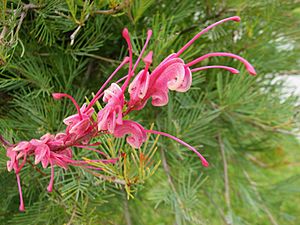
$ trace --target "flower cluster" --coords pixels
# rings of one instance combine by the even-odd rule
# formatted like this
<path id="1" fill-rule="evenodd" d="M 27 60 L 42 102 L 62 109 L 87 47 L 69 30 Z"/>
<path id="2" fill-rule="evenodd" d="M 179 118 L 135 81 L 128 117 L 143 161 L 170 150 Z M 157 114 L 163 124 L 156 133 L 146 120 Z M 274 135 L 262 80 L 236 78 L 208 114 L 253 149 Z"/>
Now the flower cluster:
<path id="1" fill-rule="evenodd" d="M 248 61 L 241 57 L 231 53 L 218 52 L 206 54 L 190 62 L 186 63 L 179 57 L 183 52 L 193 44 L 196 39 L 214 27 L 227 21 L 240 21 L 240 17 L 234 16 L 222 20 L 209 26 L 200 32 L 177 52 L 172 54 L 167 57 L 151 72 L 148 70 L 152 63 L 153 52 L 151 51 L 142 59 L 145 65 L 144 69 L 140 71 L 136 74 L 136 70 L 141 60 L 152 35 L 152 30 L 148 31 L 146 41 L 139 56 L 133 66 L 133 56 L 130 36 L 127 29 L 124 29 L 122 34 L 127 43 L 129 55 L 122 62 L 102 86 L 90 102 L 89 104 L 84 104 L 81 108 L 73 97 L 67 94 L 61 93 L 53 93 L 53 99 L 69 98 L 74 104 L 77 110 L 77 113 L 63 120 L 66 126 L 65 132 L 56 134 L 57 135 L 46 134 L 39 139 L 33 139 L 29 141 L 22 141 L 17 144 L 12 144 L 5 140 L 0 135 L 0 140 L 6 149 L 6 153 L 8 158 L 7 167 L 8 171 L 14 170 L 17 180 L 20 196 L 20 211 L 24 210 L 21 185 L 19 173 L 23 166 L 28 162 L 30 157 L 34 157 L 34 164 L 41 163 L 43 168 L 51 167 L 51 178 L 47 189 L 50 193 L 53 187 L 54 173 L 54 166 L 61 167 L 67 169 L 69 165 L 80 166 L 91 169 L 101 169 L 89 165 L 89 161 L 74 160 L 72 156 L 72 147 L 77 147 L 97 152 L 105 157 L 104 153 L 92 147 L 100 145 L 102 143 L 91 143 L 93 138 L 102 134 L 110 134 L 117 138 L 121 138 L 127 135 L 126 142 L 134 148 L 138 148 L 146 141 L 147 133 L 155 134 L 165 136 L 170 138 L 185 146 L 197 154 L 204 166 L 208 166 L 208 163 L 202 155 L 193 147 L 178 138 L 164 132 L 152 130 L 148 130 L 138 123 L 131 120 L 124 120 L 124 116 L 135 110 L 140 110 L 144 108 L 150 98 L 152 106 L 165 106 L 168 102 L 168 95 L 169 91 L 185 92 L 190 89 L 192 82 L 192 72 L 214 68 L 224 69 L 235 74 L 240 72 L 234 68 L 220 65 L 206 66 L 195 68 L 190 68 L 198 63 L 210 57 L 221 56 L 230 57 L 238 60 L 243 63 L 248 71 L 251 75 L 256 75 L 254 68 Z M 129 64 L 128 74 L 105 89 L 117 72 L 126 64 Z M 91 116 L 95 113 L 93 106 L 102 97 L 105 105 L 97 114 L 97 119 Z M 100 161 L 104 163 L 114 163 L 119 159 L 105 159 L 92 161 Z M 125 95 L 126 89 L 130 95 L 127 101 Z"/>

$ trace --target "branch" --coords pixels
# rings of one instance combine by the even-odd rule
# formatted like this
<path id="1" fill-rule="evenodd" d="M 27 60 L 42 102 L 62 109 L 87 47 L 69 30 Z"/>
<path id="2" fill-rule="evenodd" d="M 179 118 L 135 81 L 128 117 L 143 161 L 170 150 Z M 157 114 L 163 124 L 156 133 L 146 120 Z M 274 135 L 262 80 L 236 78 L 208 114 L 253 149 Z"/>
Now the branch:
<path id="1" fill-rule="evenodd" d="M 275 219 L 268 208 L 267 208 L 265 204 L 263 204 L 263 201 L 257 189 L 257 184 L 252 180 L 251 179 L 248 173 L 245 170 L 243 171 L 246 178 L 251 185 L 253 190 L 261 204 L 262 209 L 263 209 L 269 218 L 270 222 L 274 225 L 278 225 L 277 221 Z"/>
<path id="2" fill-rule="evenodd" d="M 75 208 L 74 206 L 73 211 L 69 220 L 67 224 L 65 225 L 72 225 L 72 222 L 75 216 L 76 212 L 76 206 Z"/>
<path id="3" fill-rule="evenodd" d="M 282 71 L 278 73 L 274 73 L 278 76 L 293 75 L 299 75 L 300 74 L 300 70 L 291 70 L 289 71 Z"/>
<path id="4" fill-rule="evenodd" d="M 24 5 L 20 8 L 23 10 L 27 11 L 33 9 L 39 9 L 44 7 L 45 5 L 46 4 L 42 5 L 35 5 L 31 3 L 29 4 L 22 4 Z M 8 13 L 14 13 L 14 14 L 16 13 L 18 9 L 12 9 L 14 10 L 8 9 L 5 11 Z"/>
<path id="5" fill-rule="evenodd" d="M 74 44 L 75 38 L 78 33 L 80 30 L 82 26 L 84 26 L 85 21 L 88 19 L 90 14 L 87 14 L 84 19 L 72 34 L 70 37 L 71 41 L 70 45 L 72 46 Z"/>
<path id="6" fill-rule="evenodd" d="M 47 174 L 42 171 L 28 159 L 26 161 L 38 172 L 43 176 L 47 176 Z"/>
<path id="7" fill-rule="evenodd" d="M 183 204 L 177 192 L 174 184 L 173 179 L 171 175 L 169 165 L 168 165 L 164 150 L 162 148 L 161 150 L 161 156 L 163 168 L 167 176 L 168 180 L 168 182 L 170 186 L 176 197 L 176 199 L 179 205 L 180 205 L 180 209 L 184 210 Z"/>
<path id="8" fill-rule="evenodd" d="M 126 194 L 124 190 L 123 189 L 124 193 L 124 212 L 126 223 L 128 225 L 132 225 L 132 222 L 129 209 L 128 200 L 126 196 Z"/>
<path id="9" fill-rule="evenodd" d="M 84 53 L 75 53 L 76 55 L 85 56 L 93 58 L 107 62 L 115 64 L 120 64 L 121 62 L 122 61 L 111 59 L 106 57 L 100 56 L 94 54 Z"/>
<path id="10" fill-rule="evenodd" d="M 26 10 L 22 12 L 21 11 L 20 18 L 15 34 L 16 33 L 17 36 L 20 29 L 24 19 L 27 13 L 27 10 Z"/>
<path id="11" fill-rule="evenodd" d="M 4 43 L 3 40 L 6 34 L 6 33 L 8 30 L 7 25 L 6 27 L 4 24 L 3 29 L 0 35 L 0 45 L 2 45 Z"/>
<path id="12" fill-rule="evenodd" d="M 129 6 L 130 4 L 130 0 L 124 0 L 123 3 L 122 3 L 111 9 L 107 10 L 97 10 L 92 13 L 95 14 L 101 14 L 108 15 L 115 14 L 121 11 L 125 8 Z"/>
<path id="13" fill-rule="evenodd" d="M 225 215 L 223 211 L 219 206 L 213 199 L 207 191 L 204 191 L 204 193 L 208 198 L 210 201 L 218 211 L 224 222 L 225 223 L 227 224 L 227 220 Z"/>
<path id="14" fill-rule="evenodd" d="M 126 185 L 126 181 L 124 180 L 113 177 L 107 176 L 93 171 L 86 169 L 85 170 L 93 175 L 98 177 L 103 180 L 111 182 L 117 184 L 126 186 L 124 185 Z"/>
<path id="15" fill-rule="evenodd" d="M 7 140 L 6 141 L 2 135 L 0 135 L 0 141 L 5 148 L 7 146 L 8 147 L 12 146 Z"/>
<path id="16" fill-rule="evenodd" d="M 228 168 L 225 153 L 225 147 L 222 138 L 220 134 L 218 134 L 218 140 L 220 148 L 222 160 L 223 160 L 224 179 L 224 183 L 225 191 L 224 195 L 225 197 L 225 201 L 228 209 L 229 211 L 231 207 L 230 198 L 230 190 L 229 183 L 228 172 Z"/>

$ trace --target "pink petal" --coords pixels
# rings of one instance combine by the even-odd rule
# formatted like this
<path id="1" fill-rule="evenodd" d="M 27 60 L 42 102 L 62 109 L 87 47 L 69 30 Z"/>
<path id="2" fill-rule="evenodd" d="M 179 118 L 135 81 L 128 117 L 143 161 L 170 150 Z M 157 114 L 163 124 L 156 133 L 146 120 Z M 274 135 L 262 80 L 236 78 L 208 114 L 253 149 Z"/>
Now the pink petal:
<path id="1" fill-rule="evenodd" d="M 87 129 L 88 129 L 91 124 L 89 119 L 87 118 L 88 119 L 84 119 L 80 121 L 70 128 L 69 133 L 78 135 L 79 136 L 84 134 Z"/>
<path id="2" fill-rule="evenodd" d="M 98 114 L 98 120 L 97 118 L 98 124 L 98 129 L 99 131 L 103 130 L 107 130 L 108 128 L 107 123 L 108 117 L 110 113 L 110 109 L 107 108 L 110 106 L 106 106 L 106 107 L 99 111 Z"/>
<path id="3" fill-rule="evenodd" d="M 75 115 L 72 115 L 64 119 L 63 121 L 66 125 L 70 125 L 75 121 L 79 120 L 80 118 L 78 114 L 73 114 Z"/>
<path id="4" fill-rule="evenodd" d="M 149 85 L 149 76 L 150 76 L 149 72 L 144 73 L 146 72 L 143 70 L 141 70 L 129 86 L 128 91 L 130 93 L 130 97 L 134 99 L 135 101 L 138 97 L 140 99 L 144 98 L 147 92 Z"/>
<path id="5" fill-rule="evenodd" d="M 162 74 L 161 73 L 159 80 L 160 78 L 164 79 L 164 77 L 167 81 L 167 85 L 170 90 L 175 90 L 179 87 L 180 87 L 184 79 L 185 71 L 184 64 L 180 63 L 174 63 L 165 69 Z"/>
<path id="6" fill-rule="evenodd" d="M 139 148 L 142 144 L 142 143 L 146 141 L 147 137 L 146 133 L 141 125 L 136 122 L 128 120 L 124 120 L 122 125 L 117 125 L 114 132 L 114 136 L 118 138 L 122 137 L 127 134 L 129 135 L 126 139 L 127 142 L 134 148 Z"/>
<path id="7" fill-rule="evenodd" d="M 189 90 L 191 86 L 192 82 L 192 75 L 191 71 L 187 66 L 185 69 L 185 73 L 183 82 L 181 84 L 177 89 L 176 87 L 176 91 L 181 92 L 185 92 Z"/>
<path id="8" fill-rule="evenodd" d="M 108 102 L 112 99 L 117 100 L 122 94 L 123 96 L 123 93 L 120 87 L 116 83 L 112 83 L 110 87 L 104 91 L 103 101 L 106 102 Z"/>
<path id="9" fill-rule="evenodd" d="M 23 150 L 29 147 L 30 147 L 30 143 L 26 141 L 22 141 L 18 143 L 12 150 L 13 151 L 18 151 Z"/>
<path id="10" fill-rule="evenodd" d="M 7 169 L 10 173 L 12 171 L 13 167 L 13 163 L 11 161 L 7 161 Z"/>
<path id="11" fill-rule="evenodd" d="M 153 93 L 151 97 L 152 97 L 152 105 L 155 106 L 163 106 L 167 104 L 168 102 L 168 90 L 167 88 L 163 88 L 161 89 L 157 89 L 157 91 Z"/>
<path id="12" fill-rule="evenodd" d="M 37 164 L 42 161 L 43 167 L 46 168 L 48 164 L 50 156 L 50 149 L 47 144 L 42 144 L 38 146 L 37 146 L 35 150 L 35 164 Z"/>

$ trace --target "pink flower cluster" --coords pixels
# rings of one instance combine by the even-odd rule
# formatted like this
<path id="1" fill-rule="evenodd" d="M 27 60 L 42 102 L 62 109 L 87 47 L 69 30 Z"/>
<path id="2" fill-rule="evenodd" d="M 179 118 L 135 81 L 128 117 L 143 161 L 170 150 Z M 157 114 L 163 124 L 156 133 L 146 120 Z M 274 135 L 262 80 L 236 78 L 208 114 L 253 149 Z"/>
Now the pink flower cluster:
<path id="1" fill-rule="evenodd" d="M 51 167 L 51 176 L 47 191 L 52 192 L 54 176 L 54 166 L 61 167 L 67 169 L 69 165 L 80 166 L 92 169 L 100 169 L 90 166 L 88 161 L 72 160 L 72 147 L 76 147 L 97 152 L 105 157 L 104 153 L 99 151 L 91 147 L 100 145 L 102 143 L 91 143 L 93 138 L 102 134 L 110 134 L 117 138 L 121 138 L 127 135 L 126 142 L 134 148 L 138 148 L 146 141 L 147 133 L 162 135 L 170 138 L 185 146 L 197 154 L 202 162 L 203 166 L 208 166 L 208 163 L 202 155 L 193 147 L 181 140 L 169 134 L 160 131 L 148 130 L 138 123 L 131 120 L 124 120 L 124 116 L 135 110 L 140 110 L 144 108 L 150 98 L 153 106 L 165 106 L 168 102 L 168 91 L 187 92 L 192 85 L 192 72 L 214 68 L 224 69 L 235 74 L 240 72 L 234 68 L 220 65 L 206 66 L 195 68 L 191 67 L 204 60 L 210 57 L 221 56 L 230 57 L 238 60 L 243 63 L 248 71 L 251 75 L 256 75 L 254 68 L 248 61 L 241 57 L 231 53 L 218 52 L 206 54 L 190 62 L 186 63 L 179 57 L 183 52 L 195 42 L 200 36 L 216 26 L 227 21 L 240 21 L 240 17 L 234 16 L 222 20 L 209 26 L 200 32 L 177 52 L 172 54 L 167 57 L 150 73 L 149 68 L 152 63 L 153 52 L 151 51 L 142 59 L 145 65 L 144 69 L 139 72 L 135 75 L 135 71 L 144 53 L 152 35 L 152 30 L 148 31 L 146 41 L 142 50 L 134 65 L 131 41 L 127 28 L 125 28 L 122 34 L 128 45 L 129 57 L 127 56 L 102 86 L 88 105 L 84 104 L 81 109 L 72 96 L 62 93 L 53 93 L 53 99 L 60 99 L 64 97 L 69 98 L 74 104 L 78 113 L 63 120 L 66 126 L 65 132 L 54 135 L 46 134 L 39 139 L 33 139 L 29 141 L 22 141 L 17 144 L 11 144 L 5 140 L 0 135 L 0 140 L 7 151 L 6 153 L 8 158 L 7 167 L 8 171 L 14 170 L 17 180 L 20 196 L 20 210 L 23 211 L 24 207 L 19 172 L 28 160 L 30 156 L 34 156 L 34 164 L 41 163 L 43 168 Z M 128 74 L 116 82 L 111 84 L 109 88 L 105 89 L 112 79 L 121 68 L 129 63 Z M 105 106 L 97 114 L 97 120 L 92 117 L 95 112 L 93 106 L 102 96 Z M 114 163 L 119 159 L 90 160 L 92 161 L 100 161 L 106 163 Z M 129 99 L 125 100 L 125 91 L 127 90 L 129 94 Z M 117 85 L 123 81 L 125 82 L 121 86 Z"/>

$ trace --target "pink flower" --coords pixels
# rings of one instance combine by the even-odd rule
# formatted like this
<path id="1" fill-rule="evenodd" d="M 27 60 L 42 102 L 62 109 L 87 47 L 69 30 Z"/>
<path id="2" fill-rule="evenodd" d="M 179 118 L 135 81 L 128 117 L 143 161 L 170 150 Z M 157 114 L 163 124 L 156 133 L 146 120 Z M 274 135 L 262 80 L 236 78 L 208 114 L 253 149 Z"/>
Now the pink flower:
<path id="1" fill-rule="evenodd" d="M 48 164 L 49 164 L 50 154 L 50 150 L 49 146 L 41 141 L 33 139 L 31 142 L 35 147 L 34 153 L 35 155 L 35 159 L 34 163 L 37 164 L 41 162 L 43 167 L 43 168 L 47 168 Z"/>
<path id="2" fill-rule="evenodd" d="M 229 21 L 234 21 L 239 22 L 240 18 L 236 16 L 227 18 L 209 26 L 200 32 L 176 53 L 174 53 L 165 58 L 153 71 L 149 76 L 149 74 L 140 72 L 130 85 L 129 91 L 131 95 L 130 108 L 133 109 L 139 110 L 144 107 L 149 98 L 152 98 L 152 105 L 157 106 L 165 106 L 168 102 L 168 94 L 169 90 L 180 92 L 186 92 L 191 87 L 192 81 L 192 72 L 195 72 L 208 69 L 224 69 L 235 74 L 240 72 L 234 68 L 220 65 L 209 66 L 205 66 L 197 68 L 189 68 L 204 60 L 211 57 L 222 56 L 233 58 L 238 60 L 243 63 L 248 71 L 252 75 L 256 75 L 255 69 L 253 67 L 248 61 L 241 57 L 231 53 L 220 52 L 210 53 L 204 55 L 186 64 L 179 56 L 189 47 L 202 35 L 214 27 L 222 23 Z M 134 102 L 138 106 L 132 106 Z M 148 65 L 146 63 L 146 71 Z M 138 101 L 136 96 L 140 99 Z"/>
<path id="3" fill-rule="evenodd" d="M 33 150 L 33 146 L 29 143 L 31 142 L 23 141 L 22 141 L 17 144 L 17 145 L 7 148 L 7 155 L 11 160 L 7 162 L 8 171 L 11 171 L 13 168 L 16 173 L 17 173 L 20 171 L 26 162 L 27 155 Z M 22 157 L 23 158 L 23 162 L 19 166 L 19 161 Z"/>
<path id="4" fill-rule="evenodd" d="M 88 110 L 86 110 L 87 106 L 84 103 L 80 109 L 80 114 L 78 113 L 70 116 L 64 119 L 63 122 L 68 126 L 72 125 L 75 126 L 79 122 L 86 119 L 90 119 L 93 113 L 94 113 L 94 109 L 92 108 L 91 108 Z"/>
<path id="5" fill-rule="evenodd" d="M 134 79 L 129 86 L 128 91 L 130 95 L 130 101 L 128 102 L 128 106 L 131 111 L 133 109 L 138 110 L 144 107 L 145 104 L 142 101 L 146 94 L 148 90 L 149 86 L 150 75 L 148 71 L 150 64 L 151 66 L 153 53 L 151 50 L 148 55 L 144 58 L 145 66 L 146 64 L 145 69 L 140 71 Z"/>
<path id="6" fill-rule="evenodd" d="M 7 161 L 7 168 L 9 172 L 13 170 L 11 169 L 14 169 L 16 176 L 18 187 L 20 202 L 19 209 L 20 211 L 24 211 L 25 210 L 22 192 L 21 183 L 19 173 L 20 169 L 23 167 L 26 161 L 26 154 L 23 153 L 21 148 L 23 145 L 26 149 L 28 145 L 28 143 L 26 142 L 21 142 L 16 146 L 15 147 L 11 146 L 7 147 L 7 151 L 6 154 L 9 159 L 11 160 Z M 24 157 L 22 164 L 19 167 L 19 162 L 18 160 L 22 157 Z"/>
<path id="7" fill-rule="evenodd" d="M 148 90 L 146 98 L 152 97 L 152 105 L 157 106 L 165 106 L 168 102 L 168 90 L 172 90 L 180 92 L 186 92 L 190 87 L 192 83 L 192 76 L 191 72 L 189 68 L 185 66 L 184 61 L 179 58 L 175 58 L 173 59 L 168 59 L 161 63 L 152 73 L 150 77 L 150 82 L 149 86 L 152 87 Z"/>
<path id="8" fill-rule="evenodd" d="M 59 99 L 65 97 L 69 98 L 73 103 L 77 110 L 77 114 L 72 115 L 63 120 L 66 125 L 67 125 L 66 132 L 67 135 L 65 140 L 66 142 L 71 143 L 80 138 L 85 136 L 90 133 L 95 133 L 96 131 L 94 122 L 91 117 L 94 112 L 94 109 L 92 108 L 87 109 L 87 107 L 85 103 L 80 109 L 78 104 L 75 99 L 71 96 L 67 94 L 61 93 L 54 93 L 52 94 L 55 99 Z M 85 138 L 85 142 L 88 142 L 89 140 L 93 135 L 90 136 Z"/>
<path id="9" fill-rule="evenodd" d="M 17 152 L 12 150 L 12 148 L 8 148 L 6 152 L 6 155 L 10 160 L 7 161 L 7 169 L 9 172 L 13 170 L 13 169 L 16 170 L 18 169 L 18 165 L 17 154 L 18 154 Z"/>
<path id="10" fill-rule="evenodd" d="M 108 103 L 107 104 L 103 109 L 99 111 L 98 116 L 98 130 L 101 131 L 107 130 L 112 133 L 113 133 L 116 126 L 117 125 L 121 125 L 123 121 L 122 122 L 123 115 L 122 117 L 122 112 L 124 105 L 124 96 L 123 92 L 119 86 L 117 84 L 113 83 L 108 89 L 104 91 L 103 101 Z"/>

